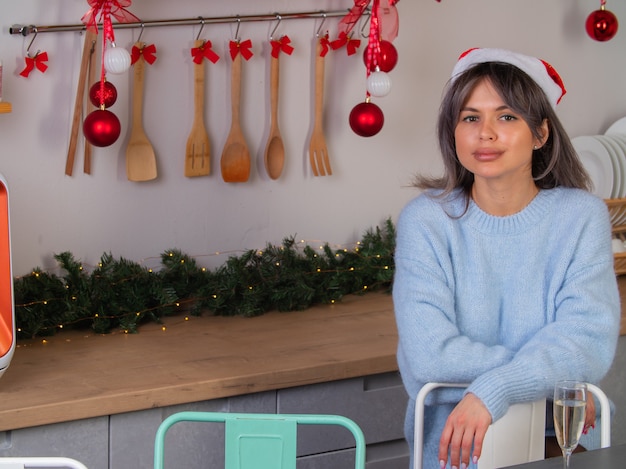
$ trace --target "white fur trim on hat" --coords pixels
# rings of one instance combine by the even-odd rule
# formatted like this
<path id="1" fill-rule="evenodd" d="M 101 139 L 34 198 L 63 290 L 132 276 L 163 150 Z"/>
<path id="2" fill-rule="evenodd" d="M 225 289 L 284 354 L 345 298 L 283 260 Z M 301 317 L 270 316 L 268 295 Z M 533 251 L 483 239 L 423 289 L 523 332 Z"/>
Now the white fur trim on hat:
<path id="1" fill-rule="evenodd" d="M 566 91 L 562 81 L 555 69 L 548 63 L 540 59 L 503 49 L 487 48 L 474 48 L 466 51 L 460 56 L 453 70 L 451 79 L 454 81 L 456 77 L 471 67 L 476 64 L 488 62 L 501 62 L 510 64 L 516 66 L 527 74 L 542 88 L 554 108 L 559 103 Z"/>

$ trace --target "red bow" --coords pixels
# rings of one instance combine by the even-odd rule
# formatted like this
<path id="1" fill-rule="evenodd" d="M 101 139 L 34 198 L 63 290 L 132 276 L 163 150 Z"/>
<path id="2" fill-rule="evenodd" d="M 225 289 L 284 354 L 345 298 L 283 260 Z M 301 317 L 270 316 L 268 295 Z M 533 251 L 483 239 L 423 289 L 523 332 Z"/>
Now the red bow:
<path id="1" fill-rule="evenodd" d="M 242 42 L 238 41 L 230 41 L 229 46 L 231 58 L 234 60 L 239 52 L 245 60 L 249 60 L 253 55 L 252 50 L 251 52 L 252 43 L 250 39 Z"/>
<path id="2" fill-rule="evenodd" d="M 156 47 L 153 43 L 152 45 L 145 46 L 140 49 L 135 44 L 131 50 L 131 65 L 134 65 L 139 59 L 142 56 L 147 63 L 151 65 L 156 61 Z"/>
<path id="3" fill-rule="evenodd" d="M 43 73 L 47 70 L 48 66 L 45 62 L 48 61 L 48 57 L 47 52 L 39 53 L 32 58 L 28 56 L 24 58 L 26 65 L 24 70 L 19 74 L 24 77 L 28 77 L 31 72 L 35 67 Z"/>
<path id="4" fill-rule="evenodd" d="M 322 49 L 320 52 L 320 57 L 325 57 L 327 54 L 330 48 L 330 42 L 328 38 L 328 34 L 324 35 L 324 36 L 320 37 L 319 41 L 322 47 Z"/>
<path id="5" fill-rule="evenodd" d="M 279 54 L 281 51 L 287 54 L 287 55 L 291 55 L 294 49 L 290 44 L 291 41 L 289 37 L 285 35 L 286 36 L 282 36 L 280 40 L 272 40 L 271 43 L 272 49 L 271 54 L 273 58 L 278 58 Z"/>
<path id="6" fill-rule="evenodd" d="M 212 49 L 212 45 L 210 41 L 206 41 L 203 45 L 199 47 L 195 47 L 191 49 L 191 54 L 193 58 L 194 63 L 198 64 L 202 63 L 203 59 L 205 58 L 209 60 L 213 63 L 216 63 L 220 58 Z"/>
<path id="7" fill-rule="evenodd" d="M 349 56 L 355 54 L 357 50 L 360 45 L 361 41 L 357 39 L 353 40 L 346 32 L 342 31 L 337 39 L 331 42 L 330 41 L 330 46 L 333 50 L 337 50 L 345 45 L 347 48 L 347 53 Z"/>
<path id="8" fill-rule="evenodd" d="M 92 30 L 97 33 L 98 32 L 97 21 L 98 14 L 103 23 L 105 37 L 114 42 L 114 35 L 110 15 L 112 15 L 121 23 L 137 22 L 141 21 L 136 16 L 124 9 L 132 4 L 131 0 L 87 0 L 91 8 L 83 16 L 81 20 L 86 26 L 86 30 Z"/>

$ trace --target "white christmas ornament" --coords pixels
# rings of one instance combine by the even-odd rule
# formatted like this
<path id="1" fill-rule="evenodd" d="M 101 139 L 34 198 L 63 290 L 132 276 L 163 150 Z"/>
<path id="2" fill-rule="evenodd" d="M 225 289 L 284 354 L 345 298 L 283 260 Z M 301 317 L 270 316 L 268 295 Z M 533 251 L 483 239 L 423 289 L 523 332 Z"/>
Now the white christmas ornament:
<path id="1" fill-rule="evenodd" d="M 379 97 L 383 97 L 387 95 L 391 90 L 391 80 L 388 74 L 384 72 L 378 70 L 371 73 L 370 74 L 367 79 L 367 90 L 372 96 Z"/>
<path id="2" fill-rule="evenodd" d="M 125 48 L 112 46 L 105 49 L 104 62 L 105 69 L 107 73 L 116 74 L 121 74 L 127 71 L 131 65 L 131 60 L 130 53 Z"/>

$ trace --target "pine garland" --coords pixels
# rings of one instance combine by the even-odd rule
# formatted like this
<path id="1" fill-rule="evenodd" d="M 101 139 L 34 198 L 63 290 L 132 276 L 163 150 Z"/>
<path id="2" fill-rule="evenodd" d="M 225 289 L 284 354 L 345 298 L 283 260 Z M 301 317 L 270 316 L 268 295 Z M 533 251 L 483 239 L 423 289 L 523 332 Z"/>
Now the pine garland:
<path id="1" fill-rule="evenodd" d="M 18 339 L 50 336 L 64 328 L 91 328 L 98 333 L 107 333 L 117 329 L 134 334 L 142 323 L 149 321 L 160 322 L 161 318 L 185 311 L 192 315 L 200 315 L 205 312 L 217 315 L 259 316 L 271 310 L 286 311 L 304 310 L 316 304 L 333 303 L 348 294 L 358 294 L 390 287 L 394 269 L 395 227 L 389 218 L 382 227 L 367 230 L 355 249 L 333 249 L 326 243 L 319 252 L 309 246 L 299 247 L 293 238 L 285 238 L 280 246 L 268 244 L 263 251 L 249 250 L 238 256 L 232 256 L 221 266 L 213 271 L 199 267 L 193 258 L 176 249 L 168 250 L 161 255 L 161 269 L 156 272 L 124 258 L 115 259 L 111 254 L 104 254 L 96 268 L 89 274 L 69 251 L 54 256 L 65 273 L 61 277 L 35 268 L 30 275 L 14 279 L 16 326 Z"/>

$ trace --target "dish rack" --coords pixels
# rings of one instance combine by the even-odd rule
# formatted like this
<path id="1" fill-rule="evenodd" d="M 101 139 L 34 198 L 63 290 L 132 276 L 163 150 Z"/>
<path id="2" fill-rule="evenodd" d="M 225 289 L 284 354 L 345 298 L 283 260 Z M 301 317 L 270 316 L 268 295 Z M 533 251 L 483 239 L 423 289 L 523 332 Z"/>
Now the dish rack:
<path id="1" fill-rule="evenodd" d="M 605 199 L 609 212 L 612 228 L 612 236 L 626 243 L 626 198 L 615 198 L 613 199 Z M 614 267 L 616 275 L 626 275 L 626 252 L 614 252 Z"/>

